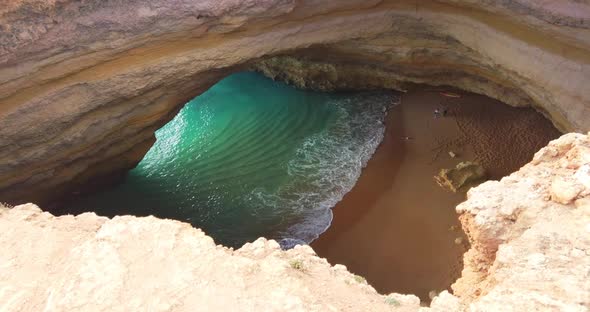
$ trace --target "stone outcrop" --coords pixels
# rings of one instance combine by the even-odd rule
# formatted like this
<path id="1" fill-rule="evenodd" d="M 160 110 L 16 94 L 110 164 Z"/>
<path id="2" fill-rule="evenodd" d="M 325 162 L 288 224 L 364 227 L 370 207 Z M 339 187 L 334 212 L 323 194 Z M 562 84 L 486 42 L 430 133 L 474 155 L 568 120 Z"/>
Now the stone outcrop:
<path id="1" fill-rule="evenodd" d="M 472 187 L 478 185 L 486 180 L 487 176 L 485 168 L 479 164 L 469 161 L 468 161 L 458 163 L 455 168 L 445 169 L 441 169 L 438 175 L 434 177 L 435 181 L 442 187 L 454 192 L 466 192 Z"/>
<path id="2" fill-rule="evenodd" d="M 229 310 L 246 311 L 555 311 L 588 311 L 590 305 L 590 135 L 568 134 L 552 142 L 536 154 L 534 160 L 519 171 L 499 181 L 489 181 L 468 191 L 468 200 L 457 207 L 472 247 L 466 254 L 463 275 L 453 286 L 455 295 L 444 292 L 434 298 L 430 307 L 420 307 L 417 296 L 396 294 L 380 295 L 360 277 L 352 275 L 341 265 L 331 266 L 323 259 L 318 258 L 310 247 L 300 246 L 288 251 L 281 250 L 276 242 L 259 239 L 235 251 L 215 244 L 212 239 L 184 222 L 146 217 L 121 216 L 110 219 L 87 213 L 76 216 L 55 217 L 32 204 L 0 209 L 0 304 L 1 311 L 83 311 L 94 310 L 123 311 L 137 310 L 192 311 L 196 309 L 207 311 Z M 577 192 L 565 202 L 560 194 L 569 192 L 563 189 L 562 179 Z"/>
<path id="3" fill-rule="evenodd" d="M 126 216 L 109 219 L 90 213 L 73 216 L 54 217 L 31 203 L 10 209 L 0 207 L 0 228 L 3 232 L 0 243 L 4 251 L 0 254 L 0 311 L 11 311 L 238 311 L 391 311 L 391 306 L 403 311 L 416 311 L 420 305 L 418 297 L 401 295 L 381 296 L 361 278 L 350 273 L 342 266 L 330 266 L 326 260 L 318 258 L 309 246 L 299 246 L 288 251 L 282 251 L 277 243 L 261 238 L 234 251 L 214 244 L 213 240 L 202 232 L 185 223 L 148 217 L 141 218 Z"/>
<path id="4" fill-rule="evenodd" d="M 561 137 L 536 153 L 532 161 L 517 172 L 499 181 L 489 181 L 468 191 L 468 200 L 457 207 L 462 225 L 470 240 L 472 248 L 464 255 L 465 267 L 461 277 L 452 287 L 466 301 L 475 299 L 469 307 L 476 311 L 507 311 L 507 307 L 512 311 L 588 311 L 590 304 L 590 186 L 590 136 L 572 133 Z"/>
<path id="5" fill-rule="evenodd" d="M 154 142 L 154 131 L 171 119 L 183 104 L 229 73 L 254 66 L 267 74 L 321 89 L 348 88 L 385 88 L 404 89 L 417 84 L 448 85 L 494 97 L 514 106 L 533 106 L 544 113 L 563 131 L 584 131 L 590 128 L 590 87 L 590 3 L 574 0 L 547 1 L 455 0 L 425 1 L 354 0 L 336 1 L 307 0 L 141 1 L 8 0 L 0 9 L 0 200 L 15 203 L 31 201 L 42 203 L 62 195 L 80 191 L 77 187 L 116 177 L 135 165 Z"/>

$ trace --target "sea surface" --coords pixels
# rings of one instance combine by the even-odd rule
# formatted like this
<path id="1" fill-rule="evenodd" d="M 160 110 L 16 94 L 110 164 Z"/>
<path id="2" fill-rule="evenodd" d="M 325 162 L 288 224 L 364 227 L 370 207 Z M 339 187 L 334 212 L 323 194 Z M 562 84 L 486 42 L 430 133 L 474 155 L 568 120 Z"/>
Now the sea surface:
<path id="1" fill-rule="evenodd" d="M 140 216 L 152 215 L 189 222 L 194 226 L 202 229 L 218 243 L 231 247 L 238 247 L 261 236 L 278 240 L 285 249 L 299 243 L 309 243 L 328 228 L 332 219 L 331 208 L 353 187 L 363 168 L 383 138 L 385 127 L 383 121 L 388 109 L 397 100 L 391 93 L 379 92 L 349 93 L 324 93 L 299 90 L 256 73 L 242 72 L 226 77 L 204 93 L 187 103 L 174 119 L 156 132 L 157 141 L 137 167 L 128 173 L 124 182 L 108 190 L 81 197 L 64 207 L 67 214 L 93 211 L 100 215 L 110 216 L 130 214 Z"/>

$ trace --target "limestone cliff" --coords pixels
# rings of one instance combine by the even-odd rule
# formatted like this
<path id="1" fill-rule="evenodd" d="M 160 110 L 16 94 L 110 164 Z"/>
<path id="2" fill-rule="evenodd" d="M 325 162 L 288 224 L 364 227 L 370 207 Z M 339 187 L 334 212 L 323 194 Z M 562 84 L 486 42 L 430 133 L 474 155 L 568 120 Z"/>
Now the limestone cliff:
<path id="1" fill-rule="evenodd" d="M 419 298 L 409 295 L 379 295 L 362 278 L 348 273 L 343 266 L 332 266 L 316 256 L 311 248 L 301 246 L 282 252 L 276 242 L 260 239 L 237 250 L 217 246 L 201 231 L 178 221 L 123 216 L 110 219 L 87 213 L 76 216 L 55 217 L 30 203 L 10 209 L 0 207 L 0 247 L 0 311 L 84 311 L 93 310 L 126 311 L 135 310 L 166 311 L 287 311 L 589 311 L 590 300 L 590 135 L 568 134 L 552 142 L 536 154 L 534 160 L 519 171 L 499 181 L 490 181 L 470 190 L 468 200 L 457 207 L 472 247 L 465 256 L 465 267 L 462 277 L 453 285 L 455 296 L 445 291 L 436 297 L 429 308 L 419 306 Z"/>
<path id="2" fill-rule="evenodd" d="M 590 87 L 590 3 L 577 0 L 544 1 L 460 0 L 421 1 L 365 0 L 217 0 L 199 1 L 7 0 L 0 8 L 0 200 L 16 203 L 30 201 L 43 202 L 78 190 L 79 185 L 98 182 L 103 178 L 117 176 L 137 163 L 153 143 L 155 130 L 168 121 L 186 101 L 202 92 L 225 75 L 257 60 L 263 60 L 255 66 L 271 75 L 316 82 L 318 86 L 360 88 L 403 88 L 416 83 L 453 86 L 491 96 L 516 106 L 532 105 L 547 115 L 563 131 L 580 131 L 590 129 Z M 306 75 L 308 67 L 314 67 L 312 79 L 297 77 Z"/>
<path id="3" fill-rule="evenodd" d="M 465 301 L 476 298 L 469 307 L 476 311 L 588 311 L 590 305 L 590 135 L 568 134 L 552 142 L 535 154 L 534 159 L 517 172 L 499 181 L 489 181 L 468 191 L 468 200 L 457 207 L 462 225 L 471 242 L 471 249 L 464 255 L 465 267 L 461 277 L 452 287 Z"/>

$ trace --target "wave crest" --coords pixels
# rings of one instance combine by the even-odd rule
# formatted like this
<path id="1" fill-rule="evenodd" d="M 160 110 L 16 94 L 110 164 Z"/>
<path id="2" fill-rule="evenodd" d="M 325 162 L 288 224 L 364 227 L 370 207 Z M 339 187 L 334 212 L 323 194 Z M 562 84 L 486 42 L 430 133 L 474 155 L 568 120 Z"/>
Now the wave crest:
<path id="1" fill-rule="evenodd" d="M 289 181 L 273 193 L 260 189 L 253 190 L 252 194 L 263 206 L 272 207 L 283 216 L 284 224 L 278 228 L 284 228 L 276 237 L 283 248 L 291 248 L 300 243 L 309 243 L 314 240 L 330 226 L 332 219 L 332 208 L 351 190 L 360 176 L 363 169 L 383 139 L 385 130 L 384 120 L 390 107 L 399 100 L 390 93 L 365 93 L 332 100 L 328 103 L 337 109 L 336 119 L 331 125 L 322 131 L 305 139 L 288 164 Z"/>

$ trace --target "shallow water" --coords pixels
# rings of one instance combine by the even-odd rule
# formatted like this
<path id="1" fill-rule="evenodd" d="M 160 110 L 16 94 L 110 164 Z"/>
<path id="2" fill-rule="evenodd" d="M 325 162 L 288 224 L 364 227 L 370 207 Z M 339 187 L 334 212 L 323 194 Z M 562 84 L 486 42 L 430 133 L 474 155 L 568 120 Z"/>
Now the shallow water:
<path id="1" fill-rule="evenodd" d="M 66 213 L 93 211 L 100 215 L 110 216 L 128 214 L 142 216 L 149 215 L 186 221 L 202 229 L 219 243 L 236 248 L 261 236 L 278 239 L 285 248 L 299 242 L 311 242 L 328 227 L 332 219 L 331 209 L 352 187 L 383 137 L 385 112 L 395 98 L 390 93 L 349 93 L 331 94 L 298 90 L 255 73 L 244 72 L 229 76 L 187 104 L 172 121 L 156 132 L 157 141 L 137 167 L 129 172 L 124 182 L 109 190 L 78 199 L 64 208 Z"/>

